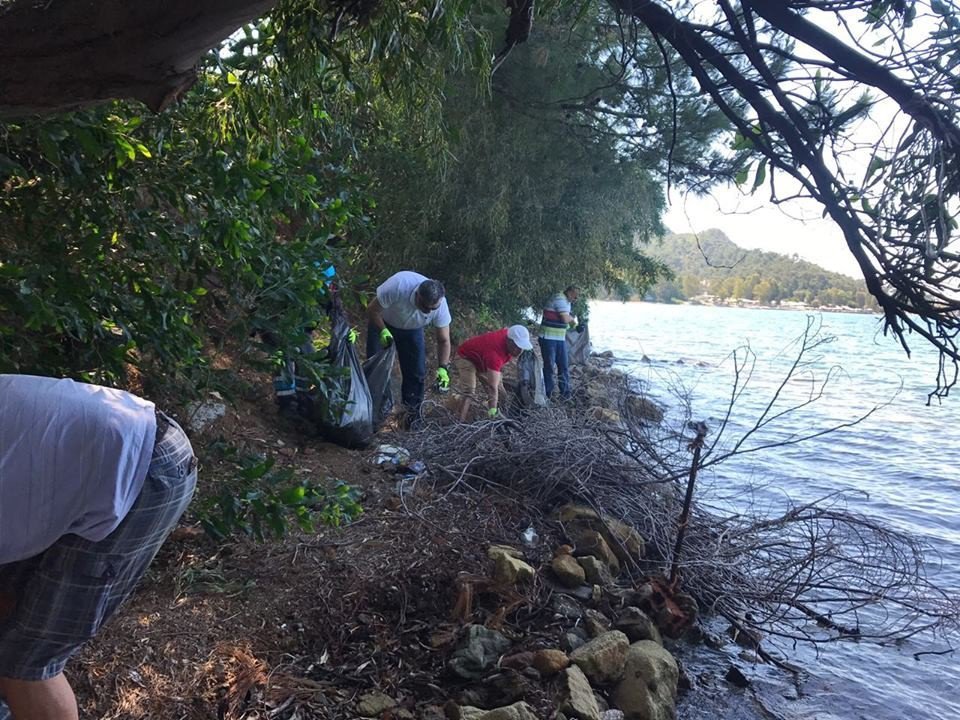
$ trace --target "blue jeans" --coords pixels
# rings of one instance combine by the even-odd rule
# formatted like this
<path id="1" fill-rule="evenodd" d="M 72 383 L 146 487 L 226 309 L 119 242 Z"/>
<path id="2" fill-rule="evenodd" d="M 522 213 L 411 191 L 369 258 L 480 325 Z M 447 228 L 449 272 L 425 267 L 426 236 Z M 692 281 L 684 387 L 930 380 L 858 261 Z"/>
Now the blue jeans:
<path id="1" fill-rule="evenodd" d="M 414 417 L 418 415 L 424 398 L 426 371 L 425 341 L 423 328 L 409 329 L 400 329 L 386 324 L 394 339 L 402 376 L 401 392 L 402 402 Z M 373 357 L 380 349 L 379 331 L 373 324 L 369 322 L 367 336 L 367 358 Z"/>
<path id="2" fill-rule="evenodd" d="M 566 344 L 566 340 L 551 340 L 539 337 L 539 343 L 543 361 L 544 389 L 547 398 L 551 396 L 554 386 L 554 365 L 556 365 L 560 395 L 563 398 L 570 398 L 569 369 Z"/>

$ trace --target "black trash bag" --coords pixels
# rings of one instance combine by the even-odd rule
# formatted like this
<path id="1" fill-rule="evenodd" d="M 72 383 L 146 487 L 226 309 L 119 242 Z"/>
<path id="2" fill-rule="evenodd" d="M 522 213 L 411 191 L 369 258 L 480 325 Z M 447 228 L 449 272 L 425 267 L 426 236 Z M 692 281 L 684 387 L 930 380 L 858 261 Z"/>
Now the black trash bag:
<path id="1" fill-rule="evenodd" d="M 590 356 L 592 350 L 587 325 L 582 323 L 577 330 L 568 330 L 566 334 L 566 345 L 568 360 L 571 365 L 576 364 L 586 364 Z"/>
<path id="2" fill-rule="evenodd" d="M 391 343 L 390 345 L 382 349 L 363 363 L 363 370 L 372 400 L 372 423 L 374 431 L 380 428 L 394 407 L 394 403 L 391 385 L 392 369 L 396 361 L 397 353 L 395 345 Z"/>
<path id="3" fill-rule="evenodd" d="M 547 401 L 543 385 L 543 365 L 541 359 L 531 350 L 521 352 L 517 360 L 518 369 L 517 378 L 517 384 L 511 396 L 508 411 L 510 415 L 522 414 L 522 411 L 536 407 L 543 407 L 547 405 Z"/>
<path id="4" fill-rule="evenodd" d="M 350 327 L 343 312 L 332 314 L 331 341 L 327 352 L 332 369 L 330 375 L 310 391 L 309 415 L 323 435 L 334 443 L 353 448 L 367 446 L 374 432 L 374 419 L 373 401 L 355 345 L 349 341 Z"/>

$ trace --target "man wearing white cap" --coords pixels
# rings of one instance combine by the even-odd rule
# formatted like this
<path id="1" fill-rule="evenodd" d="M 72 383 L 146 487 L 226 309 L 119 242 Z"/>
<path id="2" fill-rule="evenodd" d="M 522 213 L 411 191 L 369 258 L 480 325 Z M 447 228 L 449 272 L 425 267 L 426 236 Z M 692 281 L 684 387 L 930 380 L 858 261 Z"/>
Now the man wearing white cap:
<path id="1" fill-rule="evenodd" d="M 465 421 L 476 392 L 478 378 L 487 389 L 488 401 L 488 417 L 495 418 L 498 414 L 498 403 L 501 384 L 501 371 L 504 365 L 524 351 L 533 349 L 528 330 L 523 325 L 514 325 L 510 327 L 476 336 L 466 341 L 459 346 L 455 363 L 458 374 L 458 389 L 463 399 L 460 407 L 459 416 L 461 421 Z"/>

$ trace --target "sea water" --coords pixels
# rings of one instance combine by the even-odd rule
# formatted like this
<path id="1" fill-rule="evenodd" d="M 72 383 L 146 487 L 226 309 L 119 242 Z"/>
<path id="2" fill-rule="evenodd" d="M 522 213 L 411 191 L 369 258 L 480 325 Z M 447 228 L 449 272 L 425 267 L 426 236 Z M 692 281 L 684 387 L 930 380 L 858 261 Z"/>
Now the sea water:
<path id="1" fill-rule="evenodd" d="M 704 473 L 697 498 L 723 510 L 762 509 L 774 514 L 789 502 L 801 503 L 844 490 L 847 508 L 916 535 L 930 545 L 927 570 L 933 582 L 957 595 L 960 579 L 960 390 L 941 402 L 927 403 L 937 377 L 937 354 L 918 337 L 908 336 L 911 358 L 893 338 L 883 335 L 880 317 L 873 315 L 643 303 L 593 302 L 589 323 L 594 352 L 613 351 L 615 366 L 642 380 L 650 395 L 677 414 L 679 406 L 689 402 L 692 420 L 704 420 L 715 433 L 729 406 L 739 364 L 739 395 L 726 432 L 727 446 L 752 429 L 776 393 L 781 395 L 773 410 L 802 405 L 749 437 L 743 449 L 771 443 L 770 449 L 738 455 Z M 777 716 L 803 719 L 960 720 L 960 658 L 950 650 L 960 638 L 920 635 L 894 645 L 847 641 L 815 648 L 801 644 L 775 648 L 805 670 L 802 681 L 795 686 L 767 668 L 755 669 L 749 699 Z M 698 695 L 698 702 L 681 705 L 681 718 L 729 716 L 729 702 L 712 707 L 709 692 Z M 721 672 L 727 664 L 742 664 L 734 649 L 728 658 L 700 658 Z M 787 382 L 805 331 L 810 345 Z M 781 444 L 832 428 L 836 430 L 796 444 Z"/>

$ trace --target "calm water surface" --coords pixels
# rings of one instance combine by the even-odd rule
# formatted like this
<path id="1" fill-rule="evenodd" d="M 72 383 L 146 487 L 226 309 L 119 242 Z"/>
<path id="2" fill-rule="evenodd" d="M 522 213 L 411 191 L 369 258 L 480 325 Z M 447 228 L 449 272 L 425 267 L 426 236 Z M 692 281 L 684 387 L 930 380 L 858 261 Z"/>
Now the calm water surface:
<path id="1" fill-rule="evenodd" d="M 911 359 L 890 337 L 883 337 L 877 316 L 826 313 L 812 316 L 822 326 L 821 335 L 834 338 L 809 353 L 810 367 L 783 389 L 788 398 L 799 399 L 833 367 L 843 368 L 829 383 L 822 399 L 785 418 L 757 442 L 786 438 L 855 420 L 878 405 L 880 409 L 858 424 L 803 443 L 730 459 L 704 478 L 701 499 L 735 508 L 746 486 L 761 486 L 752 494 L 752 503 L 775 511 L 787 497 L 799 503 L 840 490 L 853 491 L 847 506 L 924 538 L 934 549 L 929 570 L 938 585 L 958 591 L 960 580 L 960 389 L 940 405 L 925 403 L 936 378 L 936 356 L 916 338 Z M 742 432 L 768 402 L 796 357 L 796 339 L 802 335 L 811 314 L 793 311 L 601 302 L 590 304 L 590 327 L 594 351 L 612 350 L 620 367 L 649 383 L 649 394 L 670 406 L 678 403 L 670 387 L 689 388 L 694 416 L 715 428 L 729 401 L 733 378 L 731 351 L 748 344 L 757 358 L 748 388 L 738 402 L 732 437 Z M 960 643 L 960 638 L 916 637 L 896 647 L 846 641 L 815 650 L 803 647 L 783 649 L 811 673 L 796 692 L 762 668 L 754 670 L 754 691 L 777 716 L 802 719 L 960 720 L 960 657 L 953 653 L 914 658 L 914 652 L 942 651 Z M 724 708 L 684 708 L 686 717 L 728 717 Z"/>

